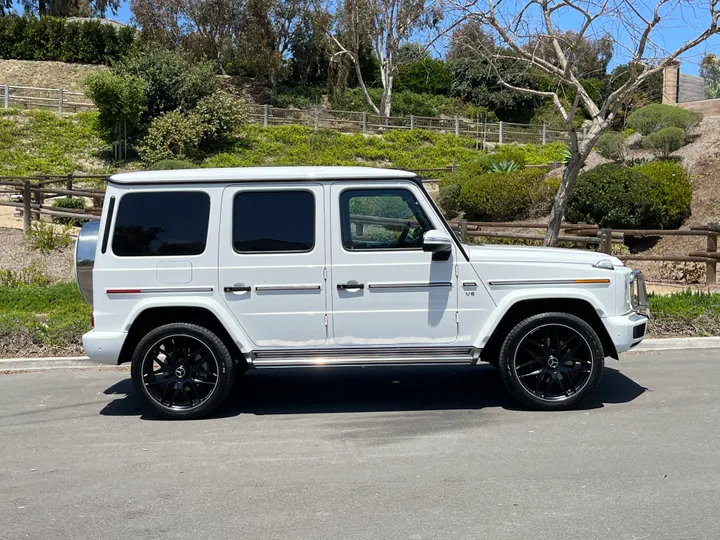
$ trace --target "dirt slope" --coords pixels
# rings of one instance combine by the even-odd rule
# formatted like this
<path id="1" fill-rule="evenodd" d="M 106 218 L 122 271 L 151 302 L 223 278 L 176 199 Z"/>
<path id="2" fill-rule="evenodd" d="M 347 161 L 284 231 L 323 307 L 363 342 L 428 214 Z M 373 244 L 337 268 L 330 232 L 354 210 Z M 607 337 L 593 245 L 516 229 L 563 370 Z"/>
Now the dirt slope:
<path id="1" fill-rule="evenodd" d="M 73 64 L 58 62 L 11 60 L 0 60 L 0 84 L 5 84 L 46 88 L 61 88 L 72 91 L 82 91 L 81 81 L 84 76 L 93 72 L 108 69 L 104 66 L 79 64 Z"/>

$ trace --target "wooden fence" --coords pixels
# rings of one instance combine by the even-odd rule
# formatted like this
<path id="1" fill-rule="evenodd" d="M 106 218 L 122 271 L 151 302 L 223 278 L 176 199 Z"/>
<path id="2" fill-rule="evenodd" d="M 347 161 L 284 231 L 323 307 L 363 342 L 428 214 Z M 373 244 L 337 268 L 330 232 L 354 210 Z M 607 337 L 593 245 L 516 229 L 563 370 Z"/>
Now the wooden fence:
<path id="1" fill-rule="evenodd" d="M 381 116 L 365 112 L 329 110 L 318 107 L 307 109 L 287 109 L 272 107 L 268 105 L 249 105 L 249 119 L 266 127 L 272 125 L 302 125 L 318 129 L 329 129 L 342 132 L 382 133 L 393 130 L 409 130 L 422 129 L 476 139 L 478 147 L 490 143 L 528 143 L 543 144 L 556 141 L 568 141 L 567 131 L 554 129 L 544 124 L 526 124 L 506 122 L 489 122 L 481 116 L 470 118 L 459 116 L 450 117 L 398 116 Z M 20 86 L 0 83 L 0 102 L 4 108 L 49 109 L 61 112 L 72 112 L 96 110 L 95 104 L 82 93 L 63 89 Z M 581 138 L 585 136 L 584 131 L 577 134 Z"/>
<path id="2" fill-rule="evenodd" d="M 12 201 L 0 201 L 0 206 L 16 207 L 23 216 L 24 230 L 30 229 L 32 220 L 39 220 L 43 215 L 92 220 L 99 220 L 105 193 L 101 190 L 77 189 L 77 182 L 90 179 L 106 181 L 108 176 L 80 175 L 61 176 L 11 177 L 0 177 L 0 196 L 9 195 Z M 612 244 L 624 244 L 626 237 L 662 237 L 677 236 L 704 237 L 706 241 L 706 250 L 684 254 L 656 256 L 634 255 L 618 256 L 622 261 L 683 262 L 705 263 L 706 269 L 706 285 L 716 285 L 716 269 L 720 254 L 717 249 L 720 232 L 720 222 L 692 226 L 686 230 L 646 230 L 601 228 L 591 224 L 563 224 L 561 228 L 563 234 L 558 238 L 560 242 L 571 243 L 581 247 L 596 245 L 601 253 L 611 254 Z M 546 230 L 547 223 L 470 222 L 463 220 L 450 221 L 451 226 L 464 242 L 474 237 L 527 240 L 541 242 L 543 237 L 537 234 L 509 232 L 501 229 L 513 229 Z M 93 202 L 93 206 L 84 210 L 62 209 L 45 204 L 49 198 L 72 196 L 90 198 Z M 355 221 L 368 222 L 369 217 L 354 216 Z M 450 171 L 451 167 L 424 171 Z"/>

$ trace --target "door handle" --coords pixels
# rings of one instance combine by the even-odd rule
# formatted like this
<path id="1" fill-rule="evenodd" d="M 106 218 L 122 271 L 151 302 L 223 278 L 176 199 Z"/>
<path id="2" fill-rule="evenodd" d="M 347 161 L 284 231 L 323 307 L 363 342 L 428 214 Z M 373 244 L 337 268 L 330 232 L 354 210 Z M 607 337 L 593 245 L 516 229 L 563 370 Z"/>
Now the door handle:
<path id="1" fill-rule="evenodd" d="M 251 286 L 226 286 L 228 287 L 224 287 L 224 292 L 228 293 L 239 292 L 250 292 L 251 290 Z"/>
<path id="2" fill-rule="evenodd" d="M 339 284 L 337 285 L 337 289 L 340 290 L 351 291 L 364 289 L 365 285 L 361 283 L 351 282 L 347 282 L 349 283 Z"/>

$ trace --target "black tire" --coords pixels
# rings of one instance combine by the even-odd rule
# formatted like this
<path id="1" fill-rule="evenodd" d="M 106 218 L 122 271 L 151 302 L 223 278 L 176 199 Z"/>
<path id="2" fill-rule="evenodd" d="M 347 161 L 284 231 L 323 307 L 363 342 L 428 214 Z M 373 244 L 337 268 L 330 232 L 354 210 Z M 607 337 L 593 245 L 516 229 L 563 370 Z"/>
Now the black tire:
<path id="1" fill-rule="evenodd" d="M 562 410 L 577 406 L 591 395 L 599 384 L 604 366 L 604 351 L 599 337 L 592 327 L 580 318 L 566 313 L 555 312 L 534 315 L 517 324 L 507 336 L 501 348 L 499 359 L 499 369 L 502 380 L 513 396 L 528 407 L 539 410 Z"/>
<path id="2" fill-rule="evenodd" d="M 235 376 L 235 364 L 225 344 L 213 332 L 201 326 L 187 323 L 171 323 L 152 330 L 139 342 L 132 356 L 131 374 L 135 391 L 154 412 L 166 419 L 195 419 L 209 415 L 223 402 L 232 388 Z"/>

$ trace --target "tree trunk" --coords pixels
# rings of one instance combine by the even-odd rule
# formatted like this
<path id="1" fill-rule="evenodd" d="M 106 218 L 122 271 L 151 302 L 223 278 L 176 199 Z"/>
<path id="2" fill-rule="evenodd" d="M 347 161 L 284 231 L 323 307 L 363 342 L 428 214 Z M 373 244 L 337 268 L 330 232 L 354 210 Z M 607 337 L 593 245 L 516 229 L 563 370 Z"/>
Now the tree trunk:
<path id="1" fill-rule="evenodd" d="M 544 240 L 544 245 L 550 247 L 555 246 L 558 239 L 562 222 L 571 190 L 583 165 L 584 161 L 579 155 L 574 155 L 568 163 L 563 174 L 561 183 L 553 203 L 550 214 L 547 231 Z"/>
<path id="2" fill-rule="evenodd" d="M 392 99 L 392 95 L 393 77 L 388 77 L 383 88 L 383 92 L 380 105 L 380 114 L 382 117 L 382 121 L 383 125 L 388 126 L 390 122 L 391 109 Z"/>

